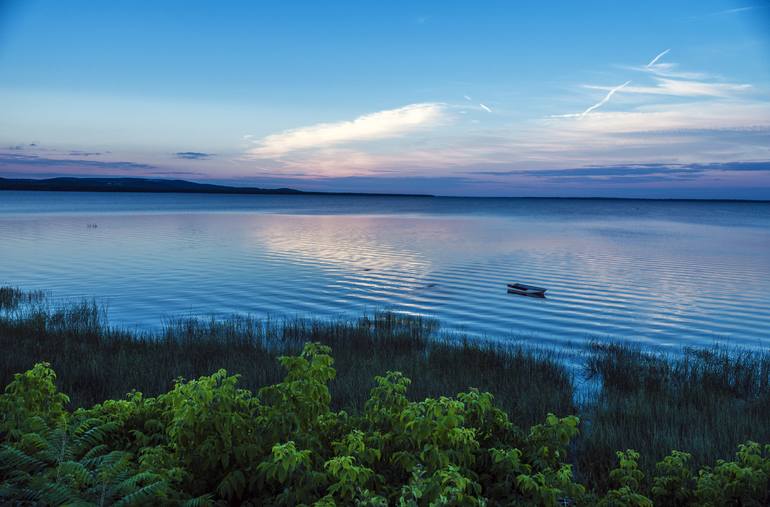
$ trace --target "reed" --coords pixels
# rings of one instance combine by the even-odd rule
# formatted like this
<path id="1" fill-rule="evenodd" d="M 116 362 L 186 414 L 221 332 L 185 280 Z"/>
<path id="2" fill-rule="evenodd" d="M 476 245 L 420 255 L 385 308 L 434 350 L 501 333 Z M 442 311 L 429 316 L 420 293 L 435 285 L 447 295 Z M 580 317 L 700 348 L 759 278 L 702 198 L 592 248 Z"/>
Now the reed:
<path id="1" fill-rule="evenodd" d="M 333 347 L 337 374 L 331 386 L 335 408 L 355 411 L 361 408 L 374 384 L 373 378 L 390 370 L 400 371 L 413 380 L 409 396 L 416 399 L 455 393 L 474 387 L 494 393 L 499 404 L 508 410 L 517 424 L 527 427 L 542 420 L 548 412 L 566 414 L 574 412 L 571 377 L 555 357 L 519 348 L 487 345 L 456 337 L 440 334 L 437 323 L 433 320 L 390 313 L 377 313 L 350 320 L 295 319 L 275 321 L 236 316 L 223 320 L 179 319 L 166 322 L 158 333 L 140 333 L 110 327 L 101 308 L 93 302 L 84 301 L 53 308 L 45 304 L 34 304 L 22 311 L 7 313 L 0 318 L 0 347 L 9 352 L 0 356 L 0 384 L 9 382 L 13 374 L 30 368 L 39 361 L 50 362 L 59 375 L 59 388 L 70 396 L 73 406 L 89 406 L 105 399 L 121 397 L 134 388 L 151 396 L 167 391 L 176 377 L 195 378 L 223 368 L 240 375 L 242 386 L 255 390 L 262 386 L 279 382 L 284 374 L 276 360 L 279 355 L 298 353 L 307 341 L 316 341 Z"/>
<path id="2" fill-rule="evenodd" d="M 24 304 L 29 304 L 42 301 L 45 297 L 44 291 L 24 291 L 18 288 L 12 287 L 0 287 L 0 310 L 13 310 Z"/>
<path id="3" fill-rule="evenodd" d="M 606 471 L 615 460 L 614 449 L 632 448 L 642 451 L 641 468 L 650 472 L 654 464 L 674 449 L 685 450 L 693 455 L 693 462 L 698 466 L 729 458 L 738 443 L 750 440 L 766 443 L 770 441 L 770 354 L 723 348 L 701 349 L 685 349 L 682 355 L 672 356 L 644 351 L 636 347 L 622 344 L 598 345 L 594 347 L 587 363 L 586 375 L 601 381 L 601 389 L 596 397 L 588 401 L 580 411 L 583 418 L 583 436 L 578 442 L 576 452 L 578 468 L 591 483 L 601 483 L 607 478 Z"/>

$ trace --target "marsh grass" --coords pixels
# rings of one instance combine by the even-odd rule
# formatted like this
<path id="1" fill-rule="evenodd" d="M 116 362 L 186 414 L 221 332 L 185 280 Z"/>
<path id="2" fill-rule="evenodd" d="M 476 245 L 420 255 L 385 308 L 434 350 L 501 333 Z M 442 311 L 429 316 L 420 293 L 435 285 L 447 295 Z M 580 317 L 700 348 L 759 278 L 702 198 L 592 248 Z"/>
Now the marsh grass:
<path id="1" fill-rule="evenodd" d="M 13 310 L 25 304 L 39 303 L 45 299 L 45 293 L 42 291 L 24 291 L 18 288 L 10 287 L 0 287 L 0 310 Z"/>
<path id="2" fill-rule="evenodd" d="M 167 391 L 176 377 L 192 378 L 210 374 L 222 367 L 241 376 L 241 386 L 254 390 L 266 385 L 280 382 L 284 374 L 276 359 L 281 355 L 298 353 L 307 341 L 317 341 L 332 347 L 337 375 L 331 385 L 335 408 L 355 411 L 362 408 L 374 383 L 374 377 L 396 369 L 412 379 L 409 395 L 413 399 L 455 394 L 473 387 L 494 393 L 499 404 L 511 413 L 516 424 L 526 428 L 542 420 L 548 412 L 574 414 L 571 377 L 555 357 L 533 351 L 482 344 L 439 334 L 437 323 L 433 320 L 387 313 L 377 313 L 351 320 L 292 319 L 276 321 L 237 317 L 222 320 L 178 319 L 167 321 L 159 333 L 132 332 L 108 326 L 103 308 L 93 302 L 86 301 L 54 308 L 42 302 L 0 317 L 0 347 L 8 353 L 0 355 L 0 383 L 7 384 L 15 373 L 27 370 L 40 361 L 50 362 L 59 376 L 59 388 L 69 395 L 73 406 L 89 406 L 109 398 L 120 398 L 133 389 L 152 396 Z"/>
<path id="3" fill-rule="evenodd" d="M 699 466 L 731 457 L 737 444 L 749 440 L 770 443 L 770 354 L 722 348 L 705 349 L 685 349 L 682 355 L 670 356 L 643 351 L 627 344 L 595 345 L 586 366 L 586 376 L 599 378 L 602 387 L 597 397 L 580 410 L 584 420 L 583 437 L 579 440 L 577 450 L 578 469 L 593 483 L 600 483 L 615 459 L 614 449 L 632 448 L 642 451 L 641 467 L 648 471 L 653 469 L 655 463 L 674 449 L 687 451 L 693 455 L 693 463 Z"/>
<path id="4" fill-rule="evenodd" d="M 120 398 L 133 389 L 151 396 L 167 391 L 176 377 L 195 378 L 223 368 L 241 375 L 240 385 L 253 390 L 281 381 L 284 373 L 275 361 L 279 355 L 298 353 L 306 341 L 317 341 L 332 347 L 337 375 L 330 386 L 335 410 L 359 411 L 373 386 L 373 377 L 395 369 L 413 380 L 408 395 L 415 400 L 461 392 L 472 386 L 491 393 L 517 426 L 525 428 L 542 421 L 549 411 L 559 415 L 578 414 L 581 418 L 581 435 L 572 449 L 576 475 L 583 481 L 602 490 L 615 463 L 615 450 L 632 448 L 642 452 L 641 466 L 648 478 L 656 462 L 675 449 L 693 453 L 695 465 L 713 464 L 717 458 L 730 459 L 737 445 L 749 439 L 765 443 L 770 442 L 770 355 L 723 349 L 689 350 L 671 357 L 620 344 L 596 344 L 587 352 L 585 380 L 598 382 L 598 388 L 591 398 L 575 403 L 578 381 L 558 352 L 492 344 L 441 334 L 436 321 L 390 313 L 376 313 L 356 319 L 318 320 L 309 319 L 267 320 L 239 317 L 219 320 L 181 319 L 166 321 L 159 333 L 141 333 L 110 327 L 103 309 L 89 301 L 52 307 L 42 295 L 30 296 L 16 289 L 0 289 L 4 301 L 12 301 L 14 310 L 0 313 L 0 384 L 7 385 L 14 373 L 26 371 L 42 360 L 52 363 L 60 390 L 70 396 L 72 407 L 89 406 L 110 398 Z"/>

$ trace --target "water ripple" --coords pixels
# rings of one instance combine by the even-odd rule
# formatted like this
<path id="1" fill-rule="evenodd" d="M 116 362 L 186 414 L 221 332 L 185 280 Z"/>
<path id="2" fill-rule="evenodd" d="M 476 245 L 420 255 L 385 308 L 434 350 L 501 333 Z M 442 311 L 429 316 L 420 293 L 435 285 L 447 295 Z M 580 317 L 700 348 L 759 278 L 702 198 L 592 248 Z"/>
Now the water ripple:
<path id="1" fill-rule="evenodd" d="M 618 337 L 661 348 L 719 343 L 766 348 L 770 343 L 770 236 L 765 205 L 726 207 L 722 218 L 718 204 L 678 207 L 669 221 L 649 209 L 641 219 L 623 215 L 597 218 L 608 205 L 589 201 L 572 203 L 571 211 L 584 219 L 557 220 L 558 213 L 548 210 L 520 212 L 492 203 L 484 213 L 452 214 L 438 204 L 434 213 L 409 203 L 408 212 L 365 214 L 363 210 L 320 214 L 317 199 L 304 208 L 294 201 L 294 210 L 282 200 L 281 208 L 222 213 L 220 208 L 145 212 L 124 202 L 117 209 L 41 212 L 0 202 L 0 283 L 50 290 L 62 297 L 95 297 L 108 304 L 112 321 L 128 326 L 155 327 L 165 316 L 246 313 L 258 315 L 354 315 L 366 310 L 385 309 L 438 317 L 446 328 L 492 339 L 526 339 L 549 345 L 580 344 L 597 338 Z M 516 280 L 549 287 L 548 298 L 540 300 L 507 294 L 505 284 Z M 701 224 L 691 215 L 703 212 L 711 223 Z"/>

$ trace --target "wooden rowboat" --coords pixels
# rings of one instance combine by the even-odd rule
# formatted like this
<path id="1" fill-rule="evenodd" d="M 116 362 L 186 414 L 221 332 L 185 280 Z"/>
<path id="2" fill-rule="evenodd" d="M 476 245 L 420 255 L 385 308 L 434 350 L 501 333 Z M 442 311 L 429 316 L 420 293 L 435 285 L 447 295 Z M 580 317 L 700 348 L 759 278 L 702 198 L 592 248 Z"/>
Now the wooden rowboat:
<path id="1" fill-rule="evenodd" d="M 545 297 L 546 288 L 539 287 L 520 283 L 514 283 L 512 284 L 507 284 L 508 292 L 509 293 L 517 294 L 522 295 L 534 297 Z"/>

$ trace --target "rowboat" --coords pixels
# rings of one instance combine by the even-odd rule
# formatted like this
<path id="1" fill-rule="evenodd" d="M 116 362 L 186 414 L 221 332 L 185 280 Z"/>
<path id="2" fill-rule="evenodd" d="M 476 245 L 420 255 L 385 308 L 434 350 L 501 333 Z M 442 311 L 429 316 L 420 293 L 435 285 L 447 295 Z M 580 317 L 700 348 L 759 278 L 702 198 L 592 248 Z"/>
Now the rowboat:
<path id="1" fill-rule="evenodd" d="M 546 288 L 539 287 L 520 283 L 515 283 L 511 284 L 507 284 L 508 293 L 512 293 L 522 295 L 534 297 L 545 297 Z"/>

